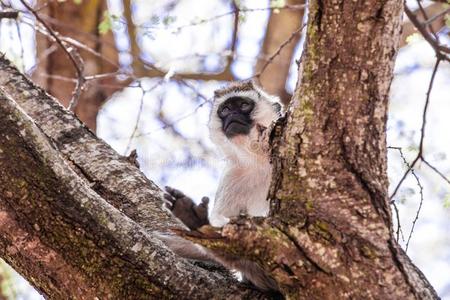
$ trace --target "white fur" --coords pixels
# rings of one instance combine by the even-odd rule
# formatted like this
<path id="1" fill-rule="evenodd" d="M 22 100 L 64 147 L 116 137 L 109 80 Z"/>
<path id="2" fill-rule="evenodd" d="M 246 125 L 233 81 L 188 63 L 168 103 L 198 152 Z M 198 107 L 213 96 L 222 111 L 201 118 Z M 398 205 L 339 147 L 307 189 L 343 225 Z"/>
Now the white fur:
<path id="1" fill-rule="evenodd" d="M 244 214 L 251 216 L 267 216 L 269 209 L 269 202 L 266 200 L 271 179 L 272 171 L 267 150 L 268 144 L 263 128 L 267 128 L 280 116 L 272 104 L 279 100 L 267 94 L 253 84 L 251 90 L 240 91 L 239 84 L 236 89 L 229 92 L 222 96 L 215 98 L 209 124 L 211 138 L 221 151 L 226 161 L 226 165 L 209 218 L 210 223 L 214 226 L 221 227 L 229 222 L 229 218 Z M 244 259 L 226 255 L 222 255 L 186 240 L 172 235 L 163 234 L 159 237 L 176 253 L 186 258 L 218 262 L 229 269 L 235 269 L 239 271 L 256 286 L 263 290 L 278 290 L 277 284 L 257 263 Z M 248 135 L 239 135 L 229 139 L 225 135 L 222 130 L 222 122 L 217 114 L 218 106 L 229 97 L 247 97 L 255 101 L 255 107 L 251 115 L 253 126 Z"/>
<path id="2" fill-rule="evenodd" d="M 214 205 L 210 213 L 209 220 L 212 226 L 221 227 L 229 222 L 229 218 L 244 214 L 251 216 L 267 216 L 269 209 L 269 203 L 266 199 L 271 179 L 272 170 L 267 151 L 266 139 L 261 139 L 261 133 L 257 128 L 257 124 L 264 128 L 269 127 L 273 121 L 279 117 L 279 113 L 274 110 L 273 103 L 278 102 L 278 98 L 269 95 L 255 86 L 253 90 L 239 91 L 230 92 L 220 97 L 215 98 L 209 124 L 211 138 L 221 151 L 226 161 L 226 166 L 215 198 Z M 241 135 L 228 139 L 222 131 L 222 122 L 217 115 L 218 106 L 231 97 L 245 97 L 255 101 L 255 107 L 251 115 L 254 124 L 248 135 Z"/>

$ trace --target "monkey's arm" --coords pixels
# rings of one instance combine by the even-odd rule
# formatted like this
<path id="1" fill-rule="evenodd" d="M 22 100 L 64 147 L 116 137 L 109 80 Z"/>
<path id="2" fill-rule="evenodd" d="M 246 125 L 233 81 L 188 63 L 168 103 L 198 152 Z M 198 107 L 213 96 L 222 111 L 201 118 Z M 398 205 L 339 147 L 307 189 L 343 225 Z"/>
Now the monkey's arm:
<path id="1" fill-rule="evenodd" d="M 163 195 L 166 201 L 166 207 L 171 210 L 172 214 L 185 224 L 190 230 L 195 230 L 204 225 L 209 225 L 208 214 L 209 197 L 203 197 L 200 204 L 197 205 L 193 200 L 185 195 L 180 191 L 176 189 L 169 187 L 165 187 L 167 194 Z"/>
<path id="2" fill-rule="evenodd" d="M 276 282 L 256 263 L 252 261 L 229 255 L 220 254 L 177 236 L 171 235 L 163 235 L 159 236 L 173 252 L 185 258 L 212 263 L 219 264 L 230 270 L 234 269 L 242 272 L 244 282 L 249 281 L 263 291 L 278 290 Z M 166 186 L 167 194 L 163 195 L 167 201 L 166 205 L 178 219 L 180 219 L 190 230 L 195 230 L 204 225 L 209 224 L 208 217 L 208 205 L 209 199 L 203 196 L 201 204 L 197 205 L 188 197 L 178 190 Z M 229 219 L 218 213 L 214 215 L 219 206 L 215 205 L 212 211 L 211 219 L 212 225 L 221 227 L 227 223 Z M 218 201 L 226 200 L 219 197 Z M 219 186 L 219 191 L 223 190 Z"/>

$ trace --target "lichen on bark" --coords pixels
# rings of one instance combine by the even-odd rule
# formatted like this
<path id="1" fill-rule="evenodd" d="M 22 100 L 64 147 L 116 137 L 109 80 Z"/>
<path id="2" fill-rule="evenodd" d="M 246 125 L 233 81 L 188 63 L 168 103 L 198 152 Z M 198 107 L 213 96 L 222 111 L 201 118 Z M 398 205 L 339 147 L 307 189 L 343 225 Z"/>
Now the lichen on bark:
<path id="1" fill-rule="evenodd" d="M 401 251 L 393 238 L 391 217 L 387 194 L 386 155 L 386 139 L 385 132 L 388 95 L 399 37 L 402 12 L 402 1 L 330 1 L 314 0 L 309 2 L 308 30 L 299 70 L 299 81 L 285 118 L 278 123 L 272 137 L 273 180 L 269 195 L 272 210 L 270 217 L 264 223 L 235 221 L 224 227 L 222 233 L 237 249 L 250 249 L 255 245 L 263 249 L 258 258 L 267 271 L 277 278 L 290 278 L 279 282 L 283 294 L 293 299 L 433 299 L 437 297 L 432 287 Z M 282 244 L 286 238 L 298 255 L 274 261 L 280 250 L 276 245 Z M 270 235 L 265 226 L 275 226 L 281 235 Z M 415 269 L 412 278 L 405 270 Z"/>
<path id="2" fill-rule="evenodd" d="M 178 225 L 162 208 L 161 192 L 153 183 L 145 184 L 149 181 L 131 164 L 98 139 L 72 115 L 34 85 L 5 59 L 0 57 L 0 134 L 0 221 L 0 255 L 46 296 L 55 299 L 95 299 L 137 299 L 182 297 L 204 299 L 234 297 L 265 297 L 261 293 L 242 286 L 227 274 L 208 271 L 174 255 L 155 236 L 152 231 Z M 72 141 L 65 144 L 58 140 L 62 135 Z M 149 214 L 153 218 L 149 221 L 143 217 Z M 69 136 L 67 132 L 77 132 Z M 142 202 L 146 196 L 147 203 Z"/>

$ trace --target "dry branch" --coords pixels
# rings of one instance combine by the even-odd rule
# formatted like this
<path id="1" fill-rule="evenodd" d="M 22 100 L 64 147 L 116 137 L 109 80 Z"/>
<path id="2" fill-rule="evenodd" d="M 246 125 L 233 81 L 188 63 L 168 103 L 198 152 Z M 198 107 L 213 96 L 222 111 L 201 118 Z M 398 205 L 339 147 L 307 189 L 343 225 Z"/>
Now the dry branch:
<path id="1" fill-rule="evenodd" d="M 0 11 L 0 20 L 3 19 L 17 19 L 19 12 L 17 11 L 11 10 L 13 11 Z"/>
<path id="2" fill-rule="evenodd" d="M 436 32 L 445 26 L 445 19 L 437 17 L 431 17 L 430 19 L 426 20 L 422 14 L 417 8 L 413 13 L 420 22 L 428 25 L 429 28 Z M 407 38 L 412 34 L 417 32 L 415 25 L 407 18 L 402 25 L 403 26 L 400 42 L 400 47 L 407 45 Z M 433 16 L 437 16 L 446 11 L 441 3 L 436 2 L 424 8 L 427 15 Z"/>

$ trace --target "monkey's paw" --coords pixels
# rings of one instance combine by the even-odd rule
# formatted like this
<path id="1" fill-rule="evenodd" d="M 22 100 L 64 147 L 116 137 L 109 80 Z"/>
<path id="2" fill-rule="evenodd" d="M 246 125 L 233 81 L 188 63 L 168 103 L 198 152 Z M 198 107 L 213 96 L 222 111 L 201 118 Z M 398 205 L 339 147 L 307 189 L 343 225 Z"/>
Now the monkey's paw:
<path id="1" fill-rule="evenodd" d="M 172 213 L 176 217 L 181 221 L 191 230 L 195 230 L 201 226 L 209 224 L 208 215 L 208 211 L 209 197 L 203 197 L 200 204 L 197 205 L 193 200 L 185 195 L 180 191 L 167 186 L 165 188 L 167 194 L 163 194 L 166 201 L 165 205 Z"/>

